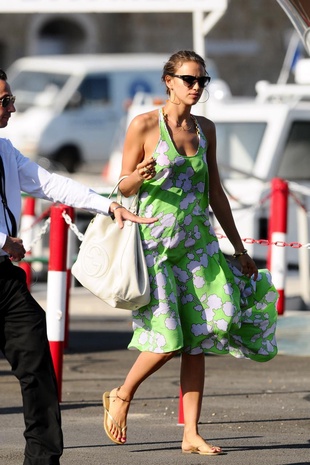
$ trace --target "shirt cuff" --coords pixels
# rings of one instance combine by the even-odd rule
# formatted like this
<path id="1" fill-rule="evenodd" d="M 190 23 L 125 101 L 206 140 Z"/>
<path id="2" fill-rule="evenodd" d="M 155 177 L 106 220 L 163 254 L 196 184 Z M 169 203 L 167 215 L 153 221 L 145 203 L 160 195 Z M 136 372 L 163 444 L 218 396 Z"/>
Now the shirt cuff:
<path id="1" fill-rule="evenodd" d="M 6 234 L 2 232 L 0 232 L 0 249 L 2 249 L 5 244 L 7 238 L 7 234 Z"/>

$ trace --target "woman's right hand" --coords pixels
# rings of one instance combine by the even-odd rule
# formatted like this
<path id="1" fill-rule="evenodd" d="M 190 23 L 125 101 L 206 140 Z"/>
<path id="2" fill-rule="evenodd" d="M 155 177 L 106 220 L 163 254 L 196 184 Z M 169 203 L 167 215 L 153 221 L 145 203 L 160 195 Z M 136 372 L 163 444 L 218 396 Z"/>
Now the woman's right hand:
<path id="1" fill-rule="evenodd" d="M 155 160 L 152 156 L 151 158 L 145 159 L 140 163 L 138 163 L 136 167 L 136 171 L 140 179 L 144 181 L 145 180 L 149 180 L 153 178 L 156 174 L 156 162 Z"/>

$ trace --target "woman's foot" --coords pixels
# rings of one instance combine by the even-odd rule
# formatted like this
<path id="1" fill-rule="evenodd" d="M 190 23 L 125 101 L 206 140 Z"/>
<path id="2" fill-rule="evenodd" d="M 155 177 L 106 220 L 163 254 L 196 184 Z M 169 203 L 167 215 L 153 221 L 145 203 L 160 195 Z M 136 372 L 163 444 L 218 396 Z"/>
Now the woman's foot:
<path id="1" fill-rule="evenodd" d="M 208 443 L 198 434 L 192 437 L 183 438 L 182 447 L 182 453 L 191 453 L 203 455 L 208 455 L 210 456 L 215 455 L 219 455 L 223 453 L 222 449 L 218 446 L 214 446 Z"/>
<path id="2" fill-rule="evenodd" d="M 103 423 L 105 431 L 110 440 L 117 444 L 124 444 L 126 441 L 126 432 L 127 428 L 126 421 L 129 408 L 130 400 L 128 396 L 123 396 L 121 392 L 121 387 L 119 387 L 114 389 L 110 392 L 105 392 L 103 395 L 104 419 Z"/>

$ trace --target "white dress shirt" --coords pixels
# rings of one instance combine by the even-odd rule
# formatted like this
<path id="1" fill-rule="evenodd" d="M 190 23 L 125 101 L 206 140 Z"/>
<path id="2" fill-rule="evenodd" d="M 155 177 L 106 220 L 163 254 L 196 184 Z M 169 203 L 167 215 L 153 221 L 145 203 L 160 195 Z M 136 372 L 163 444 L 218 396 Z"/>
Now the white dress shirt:
<path id="1" fill-rule="evenodd" d="M 50 173 L 46 170 L 22 155 L 12 144 L 9 140 L 0 138 L 0 154 L 3 160 L 7 202 L 15 217 L 18 226 L 21 214 L 21 191 L 25 192 L 33 197 L 45 199 L 54 202 L 60 202 L 69 206 L 85 209 L 94 213 L 102 213 L 108 216 L 110 203 L 111 205 L 112 200 L 101 196 L 89 188 L 71 179 L 54 173 Z M 6 255 L 2 249 L 7 237 L 8 232 L 5 220 L 3 206 L 0 198 L 0 255 Z"/>

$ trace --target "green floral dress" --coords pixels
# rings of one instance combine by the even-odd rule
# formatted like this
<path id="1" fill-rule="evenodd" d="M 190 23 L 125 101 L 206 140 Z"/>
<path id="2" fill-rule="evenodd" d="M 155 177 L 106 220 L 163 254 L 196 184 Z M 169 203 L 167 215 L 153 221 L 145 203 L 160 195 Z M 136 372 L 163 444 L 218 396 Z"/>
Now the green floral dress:
<path id="1" fill-rule="evenodd" d="M 156 353 L 163 353 L 173 351 L 182 351 L 189 354 L 196 354 L 210 352 L 217 354 L 231 354 L 236 357 L 245 357 L 262 362 L 273 358 L 277 352 L 275 336 L 277 314 L 276 305 L 278 294 L 272 283 L 269 270 L 260 270 L 257 282 L 244 276 L 226 260 L 219 248 L 219 243 L 209 219 L 208 170 L 206 155 L 207 142 L 197 122 L 196 126 L 199 137 L 199 146 L 195 155 L 191 157 L 182 156 L 177 151 L 171 139 L 165 123 L 162 110 L 159 110 L 160 139 L 153 155 L 156 160 L 156 176 L 150 181 L 144 182 L 140 190 L 140 205 L 139 214 L 149 217 L 158 217 L 159 221 L 151 225 L 139 225 L 150 278 L 151 290 L 151 302 L 146 306 L 133 312 L 133 337 L 128 347 Z"/>

